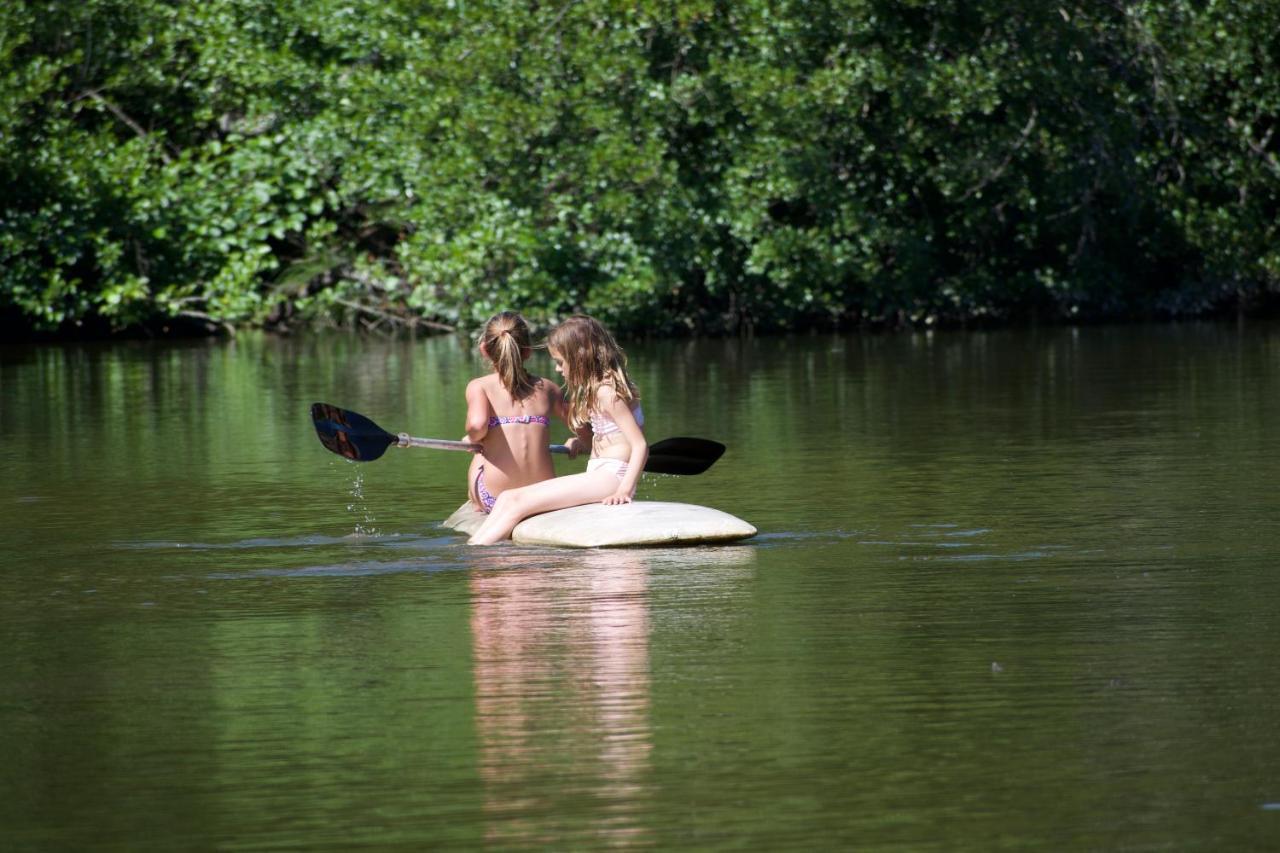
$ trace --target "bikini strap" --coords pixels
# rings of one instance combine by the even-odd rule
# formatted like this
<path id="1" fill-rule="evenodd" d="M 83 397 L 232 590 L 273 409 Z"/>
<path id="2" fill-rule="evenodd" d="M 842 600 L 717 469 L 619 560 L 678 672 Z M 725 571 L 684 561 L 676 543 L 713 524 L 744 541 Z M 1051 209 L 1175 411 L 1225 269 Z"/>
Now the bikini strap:
<path id="1" fill-rule="evenodd" d="M 488 426 L 493 427 L 508 424 L 525 424 L 550 425 L 549 417 L 544 415 L 522 415 L 520 416 L 491 416 L 488 421 Z"/>

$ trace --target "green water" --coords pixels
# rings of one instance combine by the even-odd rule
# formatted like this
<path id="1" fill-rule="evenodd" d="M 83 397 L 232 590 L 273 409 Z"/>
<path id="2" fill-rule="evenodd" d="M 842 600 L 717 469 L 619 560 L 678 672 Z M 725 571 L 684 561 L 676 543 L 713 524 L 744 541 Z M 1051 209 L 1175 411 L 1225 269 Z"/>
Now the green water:
<path id="1" fill-rule="evenodd" d="M 724 440 L 730 451 L 701 477 L 645 479 L 640 497 L 710 504 L 755 522 L 762 534 L 740 547 L 615 552 L 467 546 L 437 523 L 462 501 L 466 454 L 399 449 L 362 466 L 326 453 L 312 434 L 306 406 L 319 399 L 367 413 L 389 430 L 454 439 L 462 434 L 462 387 L 479 366 L 457 341 L 377 342 L 346 338 L 0 349 L 0 849 L 37 850 L 597 848 L 1274 850 L 1280 835 L 1280 327 L 1199 325 L 636 344 L 630 348 L 652 438 L 695 434 Z"/>

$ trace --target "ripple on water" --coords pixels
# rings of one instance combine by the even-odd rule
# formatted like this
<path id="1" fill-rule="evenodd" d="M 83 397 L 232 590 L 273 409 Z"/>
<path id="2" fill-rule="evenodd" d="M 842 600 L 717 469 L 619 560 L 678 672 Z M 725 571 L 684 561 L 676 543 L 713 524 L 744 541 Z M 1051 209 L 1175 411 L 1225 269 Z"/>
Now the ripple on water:
<path id="1" fill-rule="evenodd" d="M 181 549 L 186 550 L 254 550 L 268 548 L 287 548 L 340 545 L 404 547 L 432 541 L 434 537 L 429 537 L 401 534 L 374 534 L 354 533 L 343 536 L 331 536 L 312 534 L 289 537 L 258 537 L 222 543 L 211 542 L 147 541 L 124 541 L 112 543 L 112 547 L 122 549 L 151 550 Z"/>

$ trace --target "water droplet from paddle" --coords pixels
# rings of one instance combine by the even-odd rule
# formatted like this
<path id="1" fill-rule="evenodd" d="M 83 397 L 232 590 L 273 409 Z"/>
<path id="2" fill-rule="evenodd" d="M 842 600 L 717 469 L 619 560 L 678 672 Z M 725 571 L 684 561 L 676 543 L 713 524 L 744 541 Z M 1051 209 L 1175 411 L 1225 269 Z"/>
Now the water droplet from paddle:
<path id="1" fill-rule="evenodd" d="M 365 500 L 363 489 L 363 469 L 359 466 L 352 463 L 354 468 L 354 477 L 349 492 L 353 500 L 346 508 L 357 517 L 353 532 L 357 536 L 373 536 L 379 533 L 378 529 L 374 526 L 375 520 Z"/>

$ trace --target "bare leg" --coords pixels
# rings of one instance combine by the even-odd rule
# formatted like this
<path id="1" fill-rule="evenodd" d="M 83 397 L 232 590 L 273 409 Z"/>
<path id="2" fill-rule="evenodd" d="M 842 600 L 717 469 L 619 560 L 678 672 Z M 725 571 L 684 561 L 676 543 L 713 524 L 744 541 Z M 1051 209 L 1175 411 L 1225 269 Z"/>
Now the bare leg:
<path id="1" fill-rule="evenodd" d="M 493 544 L 508 537 L 518 523 L 529 516 L 549 511 L 601 501 L 615 492 L 618 486 L 618 478 L 612 471 L 601 469 L 595 471 L 555 478 L 516 489 L 507 490 L 500 494 L 492 511 L 483 524 L 469 540 L 469 544 L 478 545 Z"/>

